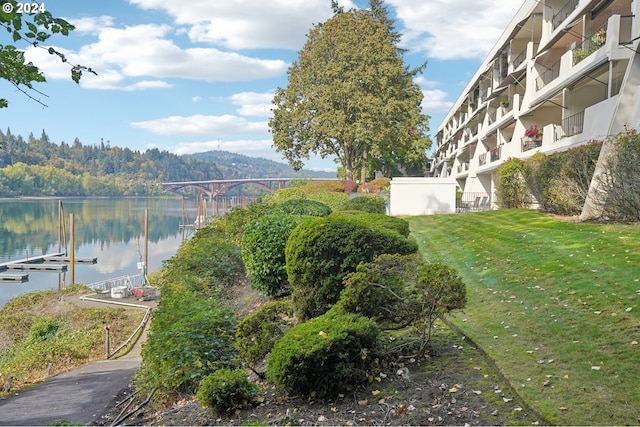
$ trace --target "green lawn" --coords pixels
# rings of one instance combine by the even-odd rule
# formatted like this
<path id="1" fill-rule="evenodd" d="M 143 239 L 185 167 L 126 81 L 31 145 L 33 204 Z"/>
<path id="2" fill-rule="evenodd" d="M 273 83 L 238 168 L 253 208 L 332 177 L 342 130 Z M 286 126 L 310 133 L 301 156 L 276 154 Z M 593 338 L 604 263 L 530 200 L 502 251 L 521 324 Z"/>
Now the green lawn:
<path id="1" fill-rule="evenodd" d="M 530 210 L 501 210 L 485 212 L 407 218 L 425 259 L 455 267 L 462 275 L 467 286 L 468 301 L 466 309 L 451 316 L 451 320 L 472 340 L 487 352 L 511 384 L 534 410 L 552 424 L 591 425 L 638 425 L 640 421 L 640 244 L 640 226 L 571 223 Z"/>

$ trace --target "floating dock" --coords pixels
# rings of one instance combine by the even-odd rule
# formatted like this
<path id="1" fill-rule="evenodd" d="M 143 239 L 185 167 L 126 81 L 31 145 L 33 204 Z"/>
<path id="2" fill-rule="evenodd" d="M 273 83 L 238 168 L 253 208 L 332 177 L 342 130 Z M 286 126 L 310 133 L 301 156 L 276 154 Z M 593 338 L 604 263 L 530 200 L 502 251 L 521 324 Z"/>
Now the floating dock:
<path id="1" fill-rule="evenodd" d="M 66 256 L 57 255 L 53 254 L 54 255 L 49 255 L 43 256 L 43 261 L 53 263 L 71 263 L 70 257 Z M 74 259 L 75 263 L 84 263 L 93 264 L 97 263 L 97 257 L 75 257 Z"/>
<path id="2" fill-rule="evenodd" d="M 7 266 L 7 270 L 14 271 L 18 270 L 19 271 L 56 271 L 66 271 L 68 266 L 65 264 L 26 263 L 15 263 Z"/>
<path id="3" fill-rule="evenodd" d="M 58 272 L 67 271 L 68 265 L 71 261 L 70 257 L 66 256 L 62 253 L 54 253 L 37 256 L 1 263 L 0 264 L 0 273 L 7 271 L 49 271 Z M 28 280 L 28 274 L 24 273 L 19 273 L 15 274 L 0 274 L 0 281 L 18 281 L 23 282 Z M 74 257 L 74 263 L 96 264 L 98 258 L 92 257 Z"/>
<path id="4" fill-rule="evenodd" d="M 9 274 L 3 273 L 4 274 L 0 274 L 0 281 L 5 282 L 24 282 L 28 281 L 28 274 L 26 273 Z"/>

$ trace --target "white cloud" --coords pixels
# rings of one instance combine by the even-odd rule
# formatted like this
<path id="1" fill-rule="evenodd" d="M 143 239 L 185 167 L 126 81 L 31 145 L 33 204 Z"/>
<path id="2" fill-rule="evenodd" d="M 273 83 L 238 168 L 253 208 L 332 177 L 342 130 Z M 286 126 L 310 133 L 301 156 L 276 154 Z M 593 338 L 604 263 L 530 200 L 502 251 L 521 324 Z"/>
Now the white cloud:
<path id="1" fill-rule="evenodd" d="M 493 46 L 517 11 L 523 2 L 512 0 L 471 0 L 388 0 L 389 4 L 395 6 L 399 21 L 405 26 L 403 42 L 412 50 L 425 51 L 428 57 L 447 60 L 465 58 L 483 59 Z"/>
<path id="2" fill-rule="evenodd" d="M 76 52 L 59 48 L 55 48 L 66 56 L 68 63 L 64 65 L 57 56 L 48 54 L 47 50 L 32 47 L 27 50 L 27 58 L 39 66 L 47 78 L 59 78 L 68 79 L 70 74 L 69 64 L 87 64 L 99 74 L 80 81 L 84 87 L 99 89 L 115 89 L 132 90 L 170 87 L 168 83 L 162 82 L 158 79 L 185 79 L 212 82 L 216 81 L 231 82 L 257 80 L 285 75 L 288 66 L 286 61 L 255 58 L 232 52 L 224 52 L 214 48 L 181 48 L 168 38 L 171 28 L 166 25 L 143 24 L 124 28 L 105 27 L 100 30 L 97 42 L 83 46 Z M 136 78 L 151 77 L 155 79 L 136 82 Z M 88 30 L 91 26 L 88 19 L 85 26 Z"/>
<path id="3" fill-rule="evenodd" d="M 252 92 L 243 92 L 230 96 L 228 99 L 231 103 L 240 107 L 237 111 L 237 113 L 243 116 L 262 117 L 271 117 L 273 105 L 272 102 L 274 96 L 273 92 L 260 93 Z"/>
<path id="4" fill-rule="evenodd" d="M 88 34 L 97 35 L 106 27 L 110 27 L 114 25 L 114 18 L 110 16 L 104 15 L 100 15 L 102 16 L 95 17 L 69 18 L 67 19 L 71 24 L 75 26 L 74 32 L 80 34 Z"/>
<path id="5" fill-rule="evenodd" d="M 201 101 L 202 99 L 202 97 L 200 96 L 196 96 L 192 97 L 192 102 L 197 103 Z"/>
<path id="6" fill-rule="evenodd" d="M 174 116 L 153 120 L 129 123 L 133 127 L 143 129 L 156 134 L 165 135 L 194 136 L 213 136 L 226 137 L 230 135 L 265 134 L 269 131 L 267 122 L 251 122 L 247 120 L 233 115 L 211 116 L 202 115 L 201 114 L 189 116 Z"/>
<path id="7" fill-rule="evenodd" d="M 454 102 L 446 101 L 448 95 L 445 91 L 437 90 L 423 90 L 423 99 L 421 105 L 423 111 L 428 114 L 440 112 L 448 112 L 452 106 Z"/>
<path id="8" fill-rule="evenodd" d="M 188 3 L 162 0 L 129 0 L 129 2 L 143 9 L 161 9 L 170 15 L 178 25 L 185 25 L 189 27 L 188 34 L 192 41 L 209 43 L 231 49 L 278 48 L 296 50 L 300 49 L 306 38 L 307 33 L 314 23 L 323 22 L 333 14 L 328 0 L 275 0 L 270 2 L 241 0 L 229 1 L 192 0 Z M 347 8 L 355 7 L 351 0 L 339 2 Z"/>

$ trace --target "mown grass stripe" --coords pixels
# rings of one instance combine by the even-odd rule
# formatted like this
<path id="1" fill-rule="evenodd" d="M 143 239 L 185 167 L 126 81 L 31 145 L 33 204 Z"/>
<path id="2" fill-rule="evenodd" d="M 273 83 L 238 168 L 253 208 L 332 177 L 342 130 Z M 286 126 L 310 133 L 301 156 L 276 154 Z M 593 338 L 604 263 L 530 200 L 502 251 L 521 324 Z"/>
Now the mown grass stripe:
<path id="1" fill-rule="evenodd" d="M 468 289 L 468 304 L 465 310 L 451 316 L 451 320 L 490 355 L 510 382 L 537 412 L 552 423 L 581 425 L 608 424 L 637 424 L 640 411 L 640 345 L 632 343 L 640 341 L 640 267 L 640 230 L 637 226 L 602 224 L 585 224 L 562 221 L 551 216 L 527 210 L 501 210 L 486 212 L 409 218 L 413 236 L 419 244 L 426 259 L 456 268 L 462 274 Z"/>

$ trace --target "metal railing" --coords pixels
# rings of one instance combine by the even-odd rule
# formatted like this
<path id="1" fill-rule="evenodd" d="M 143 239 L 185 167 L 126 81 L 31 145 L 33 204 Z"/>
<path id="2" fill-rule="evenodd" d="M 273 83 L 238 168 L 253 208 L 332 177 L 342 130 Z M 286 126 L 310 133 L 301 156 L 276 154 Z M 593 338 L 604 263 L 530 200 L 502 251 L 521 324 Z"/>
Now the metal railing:
<path id="1" fill-rule="evenodd" d="M 521 151 L 524 152 L 537 148 L 541 147 L 542 143 L 542 139 L 541 137 L 535 138 L 524 136 L 526 137 L 522 137 L 521 142 Z"/>
<path id="2" fill-rule="evenodd" d="M 545 86 L 560 76 L 560 68 L 561 60 L 559 60 L 555 63 L 539 76 L 536 81 L 536 89 L 541 90 Z"/>
<path id="3" fill-rule="evenodd" d="M 515 58 L 512 62 L 514 71 L 516 69 L 525 61 L 527 52 L 526 49 L 523 51 L 517 56 Z"/>
<path id="4" fill-rule="evenodd" d="M 488 193 L 482 192 L 464 192 L 460 197 L 456 199 L 456 211 L 459 212 L 482 211 L 491 209 L 491 203 L 492 205 L 491 197 Z"/>
<path id="5" fill-rule="evenodd" d="M 143 274 L 137 274 L 139 275 L 123 276 L 104 280 L 86 285 L 86 286 L 92 288 L 95 292 L 104 291 L 108 291 L 113 288 L 122 287 L 132 290 L 132 289 L 146 285 L 146 279 Z"/>
<path id="6" fill-rule="evenodd" d="M 501 155 L 502 147 L 498 147 L 496 148 L 491 148 L 489 152 L 490 154 L 491 163 L 497 161 L 501 159 Z"/>
<path id="7" fill-rule="evenodd" d="M 571 116 L 567 117 L 562 120 L 562 129 L 565 137 L 567 137 L 582 133 L 584 126 L 584 111 L 578 113 Z"/>
<path id="8" fill-rule="evenodd" d="M 607 33 L 607 22 L 605 24 L 588 36 L 584 38 L 580 46 L 575 48 L 573 52 L 573 65 L 577 64 L 596 51 L 606 43 Z"/>
<path id="9" fill-rule="evenodd" d="M 579 0 L 569 0 L 557 13 L 553 15 L 552 22 L 553 28 L 554 30 L 575 10 L 579 3 Z"/>

